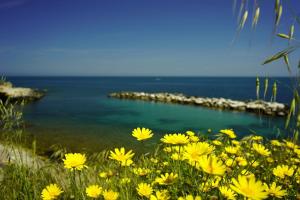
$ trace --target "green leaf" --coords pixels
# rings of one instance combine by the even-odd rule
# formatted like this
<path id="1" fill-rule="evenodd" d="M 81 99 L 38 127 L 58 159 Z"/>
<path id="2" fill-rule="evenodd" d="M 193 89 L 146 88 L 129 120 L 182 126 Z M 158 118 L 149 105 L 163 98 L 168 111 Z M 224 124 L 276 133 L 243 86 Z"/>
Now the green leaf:
<path id="1" fill-rule="evenodd" d="M 265 82 L 264 87 L 264 99 L 265 99 L 268 88 L 268 78 L 266 78 L 264 84 Z"/>
<path id="2" fill-rule="evenodd" d="M 260 81 L 258 77 L 256 79 L 256 96 L 258 100 L 259 98 L 260 84 Z"/>
<path id="3" fill-rule="evenodd" d="M 297 48 L 295 47 L 290 47 L 286 49 L 282 51 L 281 51 L 274 55 L 266 59 L 262 64 L 263 65 L 264 65 L 279 59 L 280 58 L 281 58 L 286 55 L 287 55 L 292 52 Z"/>
<path id="4" fill-rule="evenodd" d="M 285 34 L 279 33 L 278 32 L 277 36 L 285 39 L 290 39 L 290 36 Z"/>
<path id="5" fill-rule="evenodd" d="M 282 14 L 282 5 L 280 5 L 276 13 L 276 17 L 275 24 L 277 27 L 279 25 Z"/>
<path id="6" fill-rule="evenodd" d="M 292 39 L 294 34 L 294 26 L 293 24 L 290 28 L 289 37 L 289 39 Z"/>
<path id="7" fill-rule="evenodd" d="M 289 60 L 288 55 L 284 55 L 284 57 L 283 55 L 284 61 L 286 65 L 289 72 L 291 73 L 291 70 Z"/>
<path id="8" fill-rule="evenodd" d="M 297 142 L 299 138 L 299 131 L 297 130 L 294 137 L 294 142 Z"/>
<path id="9" fill-rule="evenodd" d="M 289 112 L 287 118 L 285 126 L 285 128 L 287 128 L 290 122 L 291 117 L 292 113 L 293 115 L 295 111 L 295 107 L 296 101 L 294 97 L 291 103 Z"/>
<path id="10" fill-rule="evenodd" d="M 244 26 L 248 16 L 248 12 L 247 9 L 244 13 L 242 18 L 241 19 L 239 27 L 240 30 L 243 29 Z"/>
<path id="11" fill-rule="evenodd" d="M 279 8 L 280 2 L 280 0 L 275 0 L 275 12 L 277 13 Z"/>
<path id="12" fill-rule="evenodd" d="M 255 13 L 252 23 L 252 28 L 255 28 L 258 22 L 258 21 L 260 14 L 260 9 L 258 6 L 255 11 Z"/>
<path id="13" fill-rule="evenodd" d="M 276 101 L 277 93 L 277 85 L 276 80 L 273 85 L 272 92 L 272 97 L 273 101 Z"/>

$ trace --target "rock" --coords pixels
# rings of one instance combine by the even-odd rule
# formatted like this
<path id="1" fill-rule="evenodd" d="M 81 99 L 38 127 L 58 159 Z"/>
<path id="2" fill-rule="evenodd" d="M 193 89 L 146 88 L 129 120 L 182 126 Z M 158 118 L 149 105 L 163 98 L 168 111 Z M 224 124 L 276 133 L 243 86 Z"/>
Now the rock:
<path id="1" fill-rule="evenodd" d="M 267 108 L 265 106 L 256 102 L 250 102 L 246 105 L 246 109 L 251 110 L 264 110 Z"/>
<path id="2" fill-rule="evenodd" d="M 8 98 L 13 101 L 24 101 L 22 100 L 29 101 L 35 101 L 42 98 L 45 95 L 46 91 L 40 91 L 35 89 L 19 87 L 12 87 L 14 86 L 10 83 L 0 84 L 0 99 L 4 101 L 6 101 Z"/>
<path id="3" fill-rule="evenodd" d="M 231 107 L 229 108 L 233 110 L 244 111 L 246 110 L 246 103 L 238 101 L 231 101 L 231 105 L 229 102 L 228 106 Z"/>
<path id="4" fill-rule="evenodd" d="M 201 106 L 208 107 L 213 109 L 217 109 L 241 111 L 254 112 L 252 113 L 263 114 L 273 116 L 286 116 L 288 113 L 288 106 L 281 103 L 275 102 L 268 102 L 260 100 L 256 100 L 240 101 L 228 99 L 220 98 L 210 98 L 191 96 L 186 96 L 180 93 L 156 93 L 134 92 L 121 92 L 117 93 L 112 93 L 107 96 L 117 98 L 123 98 L 136 100 L 151 101 L 155 101 L 167 103 L 188 104 L 197 106 Z"/>
<path id="5" fill-rule="evenodd" d="M 285 116 L 287 114 L 283 112 L 278 112 L 277 115 L 280 116 Z"/>
<path id="6" fill-rule="evenodd" d="M 202 105 L 203 103 L 203 99 L 201 98 L 196 98 L 194 102 L 196 105 Z"/>

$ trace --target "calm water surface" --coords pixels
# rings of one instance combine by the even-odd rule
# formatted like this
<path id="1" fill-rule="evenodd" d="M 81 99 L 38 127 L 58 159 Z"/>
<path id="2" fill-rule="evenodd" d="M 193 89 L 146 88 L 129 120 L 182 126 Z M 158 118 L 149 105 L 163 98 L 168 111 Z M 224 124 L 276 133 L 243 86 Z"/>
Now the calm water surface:
<path id="1" fill-rule="evenodd" d="M 110 92 L 121 91 L 170 92 L 178 92 L 190 95 L 213 97 L 221 97 L 242 100 L 255 99 L 255 78 L 225 78 L 201 77 L 197 78 L 177 77 L 72 77 L 9 77 L 8 79 L 18 86 L 47 89 L 47 95 L 39 101 L 26 106 L 24 112 L 25 119 L 28 125 L 27 131 L 33 134 L 38 140 L 40 148 L 47 148 L 53 144 L 62 144 L 73 150 L 81 150 L 92 151 L 121 146 L 131 147 L 137 149 L 142 147 L 131 136 L 131 130 L 137 126 L 149 127 L 156 133 L 156 137 L 149 143 L 155 143 L 164 133 L 179 132 L 189 130 L 205 132 L 209 128 L 215 131 L 225 128 L 232 128 L 241 136 L 254 132 L 271 138 L 276 136 L 278 129 L 283 127 L 284 120 L 280 118 L 261 117 L 248 113 L 212 110 L 200 107 L 136 101 L 112 99 L 107 97 Z M 278 101 L 288 103 L 290 99 L 289 78 L 276 78 L 268 81 L 272 83 L 275 79 L 278 83 Z M 271 98 L 269 93 L 267 99 Z"/>

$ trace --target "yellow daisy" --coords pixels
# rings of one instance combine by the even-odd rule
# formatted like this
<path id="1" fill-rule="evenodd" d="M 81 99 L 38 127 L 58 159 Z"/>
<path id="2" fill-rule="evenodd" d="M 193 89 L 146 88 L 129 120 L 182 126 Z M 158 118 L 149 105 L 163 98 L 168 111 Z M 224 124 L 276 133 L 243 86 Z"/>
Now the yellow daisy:
<path id="1" fill-rule="evenodd" d="M 231 146 L 227 146 L 226 148 L 225 146 L 225 151 L 230 154 L 237 154 L 240 148 L 238 147 Z"/>
<path id="2" fill-rule="evenodd" d="M 228 158 L 230 159 L 226 159 L 225 161 L 225 165 L 229 167 L 232 167 L 236 165 L 236 160 L 234 159 Z"/>
<path id="3" fill-rule="evenodd" d="M 212 189 L 215 188 L 217 188 L 218 187 L 220 182 L 223 179 L 219 176 L 213 176 L 213 177 L 204 182 L 201 183 L 199 187 L 199 190 L 203 192 L 207 192 Z"/>
<path id="4" fill-rule="evenodd" d="M 294 151 L 298 156 L 300 159 L 300 149 L 294 149 Z"/>
<path id="5" fill-rule="evenodd" d="M 178 178 L 178 174 L 170 173 L 171 174 L 167 173 L 163 174 L 165 175 L 161 175 L 161 176 L 156 178 L 155 181 L 157 183 L 161 185 L 170 185 L 174 183 L 177 179 Z"/>
<path id="6" fill-rule="evenodd" d="M 142 183 L 138 184 L 138 185 L 136 189 L 139 195 L 139 196 L 143 197 L 144 196 L 148 198 L 150 198 L 150 196 L 153 192 L 153 189 L 150 184 L 145 183 Z"/>
<path id="7" fill-rule="evenodd" d="M 195 136 L 189 136 L 190 143 L 191 142 L 198 142 L 200 140 L 199 137 Z"/>
<path id="8" fill-rule="evenodd" d="M 161 139 L 162 142 L 167 144 L 180 145 L 189 143 L 189 139 L 188 136 L 178 133 L 180 134 L 167 134 L 162 138 Z"/>
<path id="9" fill-rule="evenodd" d="M 148 175 L 151 171 L 150 169 L 146 168 L 133 168 L 133 173 L 140 176 L 144 176 Z"/>
<path id="10" fill-rule="evenodd" d="M 294 143 L 289 141 L 285 141 L 286 145 L 286 147 L 290 148 L 291 149 L 297 149 L 298 147 L 298 145 Z"/>
<path id="11" fill-rule="evenodd" d="M 255 168 L 256 167 L 260 164 L 258 161 L 251 161 L 250 164 L 251 162 L 251 166 Z"/>
<path id="12" fill-rule="evenodd" d="M 279 147 L 283 145 L 277 140 L 271 140 L 271 144 L 274 146 L 275 146 Z"/>
<path id="13" fill-rule="evenodd" d="M 196 165 L 196 168 L 201 168 L 204 172 L 215 175 L 222 175 L 225 173 L 226 169 L 226 167 L 221 160 L 220 160 L 214 155 L 210 155 L 208 156 L 202 156 L 198 161 Z"/>
<path id="14" fill-rule="evenodd" d="M 232 140 L 231 143 L 235 145 L 240 145 L 240 142 L 236 140 Z"/>
<path id="15" fill-rule="evenodd" d="M 148 139 L 152 137 L 153 135 L 152 131 L 150 129 L 144 128 L 140 129 L 142 128 L 137 128 L 132 131 L 132 136 L 136 138 L 137 138 L 138 141 L 140 141 Z"/>
<path id="16" fill-rule="evenodd" d="M 221 186 L 220 188 L 219 186 L 219 190 L 220 192 L 223 196 L 224 197 L 227 199 L 231 200 L 235 200 L 236 198 L 236 193 L 232 190 L 229 188 L 225 186 Z"/>
<path id="17" fill-rule="evenodd" d="M 104 200 L 117 200 L 119 196 L 118 192 L 114 192 L 113 190 L 104 190 L 103 193 Z"/>
<path id="18" fill-rule="evenodd" d="M 73 170 L 81 170 L 86 167 L 88 167 L 85 164 L 86 160 L 86 156 L 84 154 L 76 153 L 67 153 L 69 154 L 65 154 L 65 159 L 63 159 L 64 165 L 65 168 Z"/>
<path id="19" fill-rule="evenodd" d="M 55 184 L 51 184 L 47 186 L 46 187 L 46 188 L 42 190 L 42 192 L 41 196 L 43 200 L 53 200 L 57 199 L 62 192 L 63 192 L 60 187 L 59 187 Z"/>
<path id="20" fill-rule="evenodd" d="M 192 131 L 186 131 L 186 134 L 189 136 L 195 136 L 195 133 Z"/>
<path id="21" fill-rule="evenodd" d="M 86 193 L 88 197 L 94 198 L 98 198 L 100 195 L 102 191 L 102 187 L 101 187 L 97 185 L 91 185 L 86 188 Z"/>
<path id="22" fill-rule="evenodd" d="M 230 157 L 224 152 L 223 152 L 218 156 L 220 157 L 224 160 L 228 159 Z"/>
<path id="23" fill-rule="evenodd" d="M 270 196 L 278 198 L 282 198 L 282 197 L 287 195 L 287 191 L 283 189 L 282 188 L 281 186 L 277 186 L 275 182 L 273 182 L 270 186 L 269 188 L 267 184 L 265 184 L 266 188 L 266 190 L 269 194 Z"/>
<path id="24" fill-rule="evenodd" d="M 99 172 L 99 177 L 102 178 L 109 178 L 113 176 L 114 174 L 115 173 L 111 170 L 107 170 L 109 171 L 105 171 Z"/>
<path id="25" fill-rule="evenodd" d="M 254 143 L 252 146 L 255 151 L 259 154 L 263 156 L 269 156 L 271 153 L 268 149 L 264 148 L 266 147 L 260 144 Z"/>
<path id="26" fill-rule="evenodd" d="M 182 153 L 174 153 L 171 155 L 171 159 L 176 160 L 184 160 Z"/>
<path id="27" fill-rule="evenodd" d="M 253 136 L 252 135 L 251 140 L 258 141 L 264 140 L 263 139 L 263 137 L 261 136 Z"/>
<path id="28" fill-rule="evenodd" d="M 222 142 L 218 140 L 213 140 L 212 143 L 217 146 L 223 145 L 222 144 Z"/>
<path id="29" fill-rule="evenodd" d="M 258 200 L 265 199 L 268 197 L 268 192 L 265 191 L 265 187 L 261 181 L 257 181 L 255 180 L 255 176 L 247 176 L 239 175 L 237 181 L 234 177 L 232 180 L 232 183 L 234 183 L 230 185 L 231 189 L 247 198 L 254 200 Z"/>
<path id="30" fill-rule="evenodd" d="M 209 143 L 205 142 L 200 142 L 196 143 L 193 143 L 187 144 L 184 148 L 183 158 L 189 161 L 189 162 L 194 164 L 202 155 L 206 155 L 211 153 L 215 148 L 214 146 L 209 145 Z"/>
<path id="31" fill-rule="evenodd" d="M 238 165 L 242 166 L 246 166 L 248 164 L 247 160 L 243 157 L 237 157 L 236 160 L 238 164 Z"/>
<path id="32" fill-rule="evenodd" d="M 163 190 L 161 191 L 156 191 L 155 194 L 150 196 L 150 200 L 169 200 L 170 198 L 169 194 L 167 190 Z"/>
<path id="33" fill-rule="evenodd" d="M 228 136 L 230 136 L 228 137 L 232 139 L 236 138 L 236 135 L 232 129 L 224 129 L 219 131 L 221 132 L 219 133 L 222 133 Z"/>
<path id="34" fill-rule="evenodd" d="M 273 169 L 273 174 L 278 177 L 283 179 L 284 178 L 286 177 L 284 176 L 289 176 L 289 177 L 293 175 L 294 171 L 294 169 L 286 165 L 280 165 Z"/>
<path id="35" fill-rule="evenodd" d="M 126 154 L 124 146 L 123 148 L 122 146 L 122 148 L 118 149 L 119 148 L 115 148 L 115 151 L 110 151 L 110 155 L 109 158 L 115 160 L 119 161 L 120 162 L 122 166 L 129 166 L 134 162 L 130 159 L 134 156 L 134 154 L 131 149 Z"/>

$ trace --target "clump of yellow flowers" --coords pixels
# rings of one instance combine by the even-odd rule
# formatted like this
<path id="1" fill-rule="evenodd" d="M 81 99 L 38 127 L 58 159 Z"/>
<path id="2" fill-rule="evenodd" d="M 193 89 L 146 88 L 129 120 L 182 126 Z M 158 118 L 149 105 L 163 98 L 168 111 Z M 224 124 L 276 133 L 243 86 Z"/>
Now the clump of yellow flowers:
<path id="1" fill-rule="evenodd" d="M 204 135 L 189 131 L 185 133 L 171 133 L 163 135 L 160 142 L 154 150 L 143 154 L 139 153 L 134 157 L 135 151 L 117 147 L 107 152 L 100 164 L 91 163 L 87 169 L 87 158 L 85 154 L 75 153 L 66 154 L 63 160 L 65 171 L 80 172 L 73 180 L 76 184 L 78 193 L 69 191 L 68 186 L 64 186 L 64 192 L 57 184 L 50 184 L 41 191 L 42 200 L 67 199 L 74 197 L 78 199 L 94 199 L 115 200 L 120 199 L 181 200 L 224 199 L 234 200 L 239 199 L 253 199 L 257 200 L 268 199 L 297 199 L 300 195 L 300 148 L 297 143 L 291 140 L 268 140 L 258 135 L 253 135 L 237 140 L 238 136 L 233 129 L 223 129 L 214 134 L 210 130 L 209 139 Z M 132 136 L 138 141 L 153 140 L 153 131 L 147 128 L 137 128 L 132 131 Z"/>

